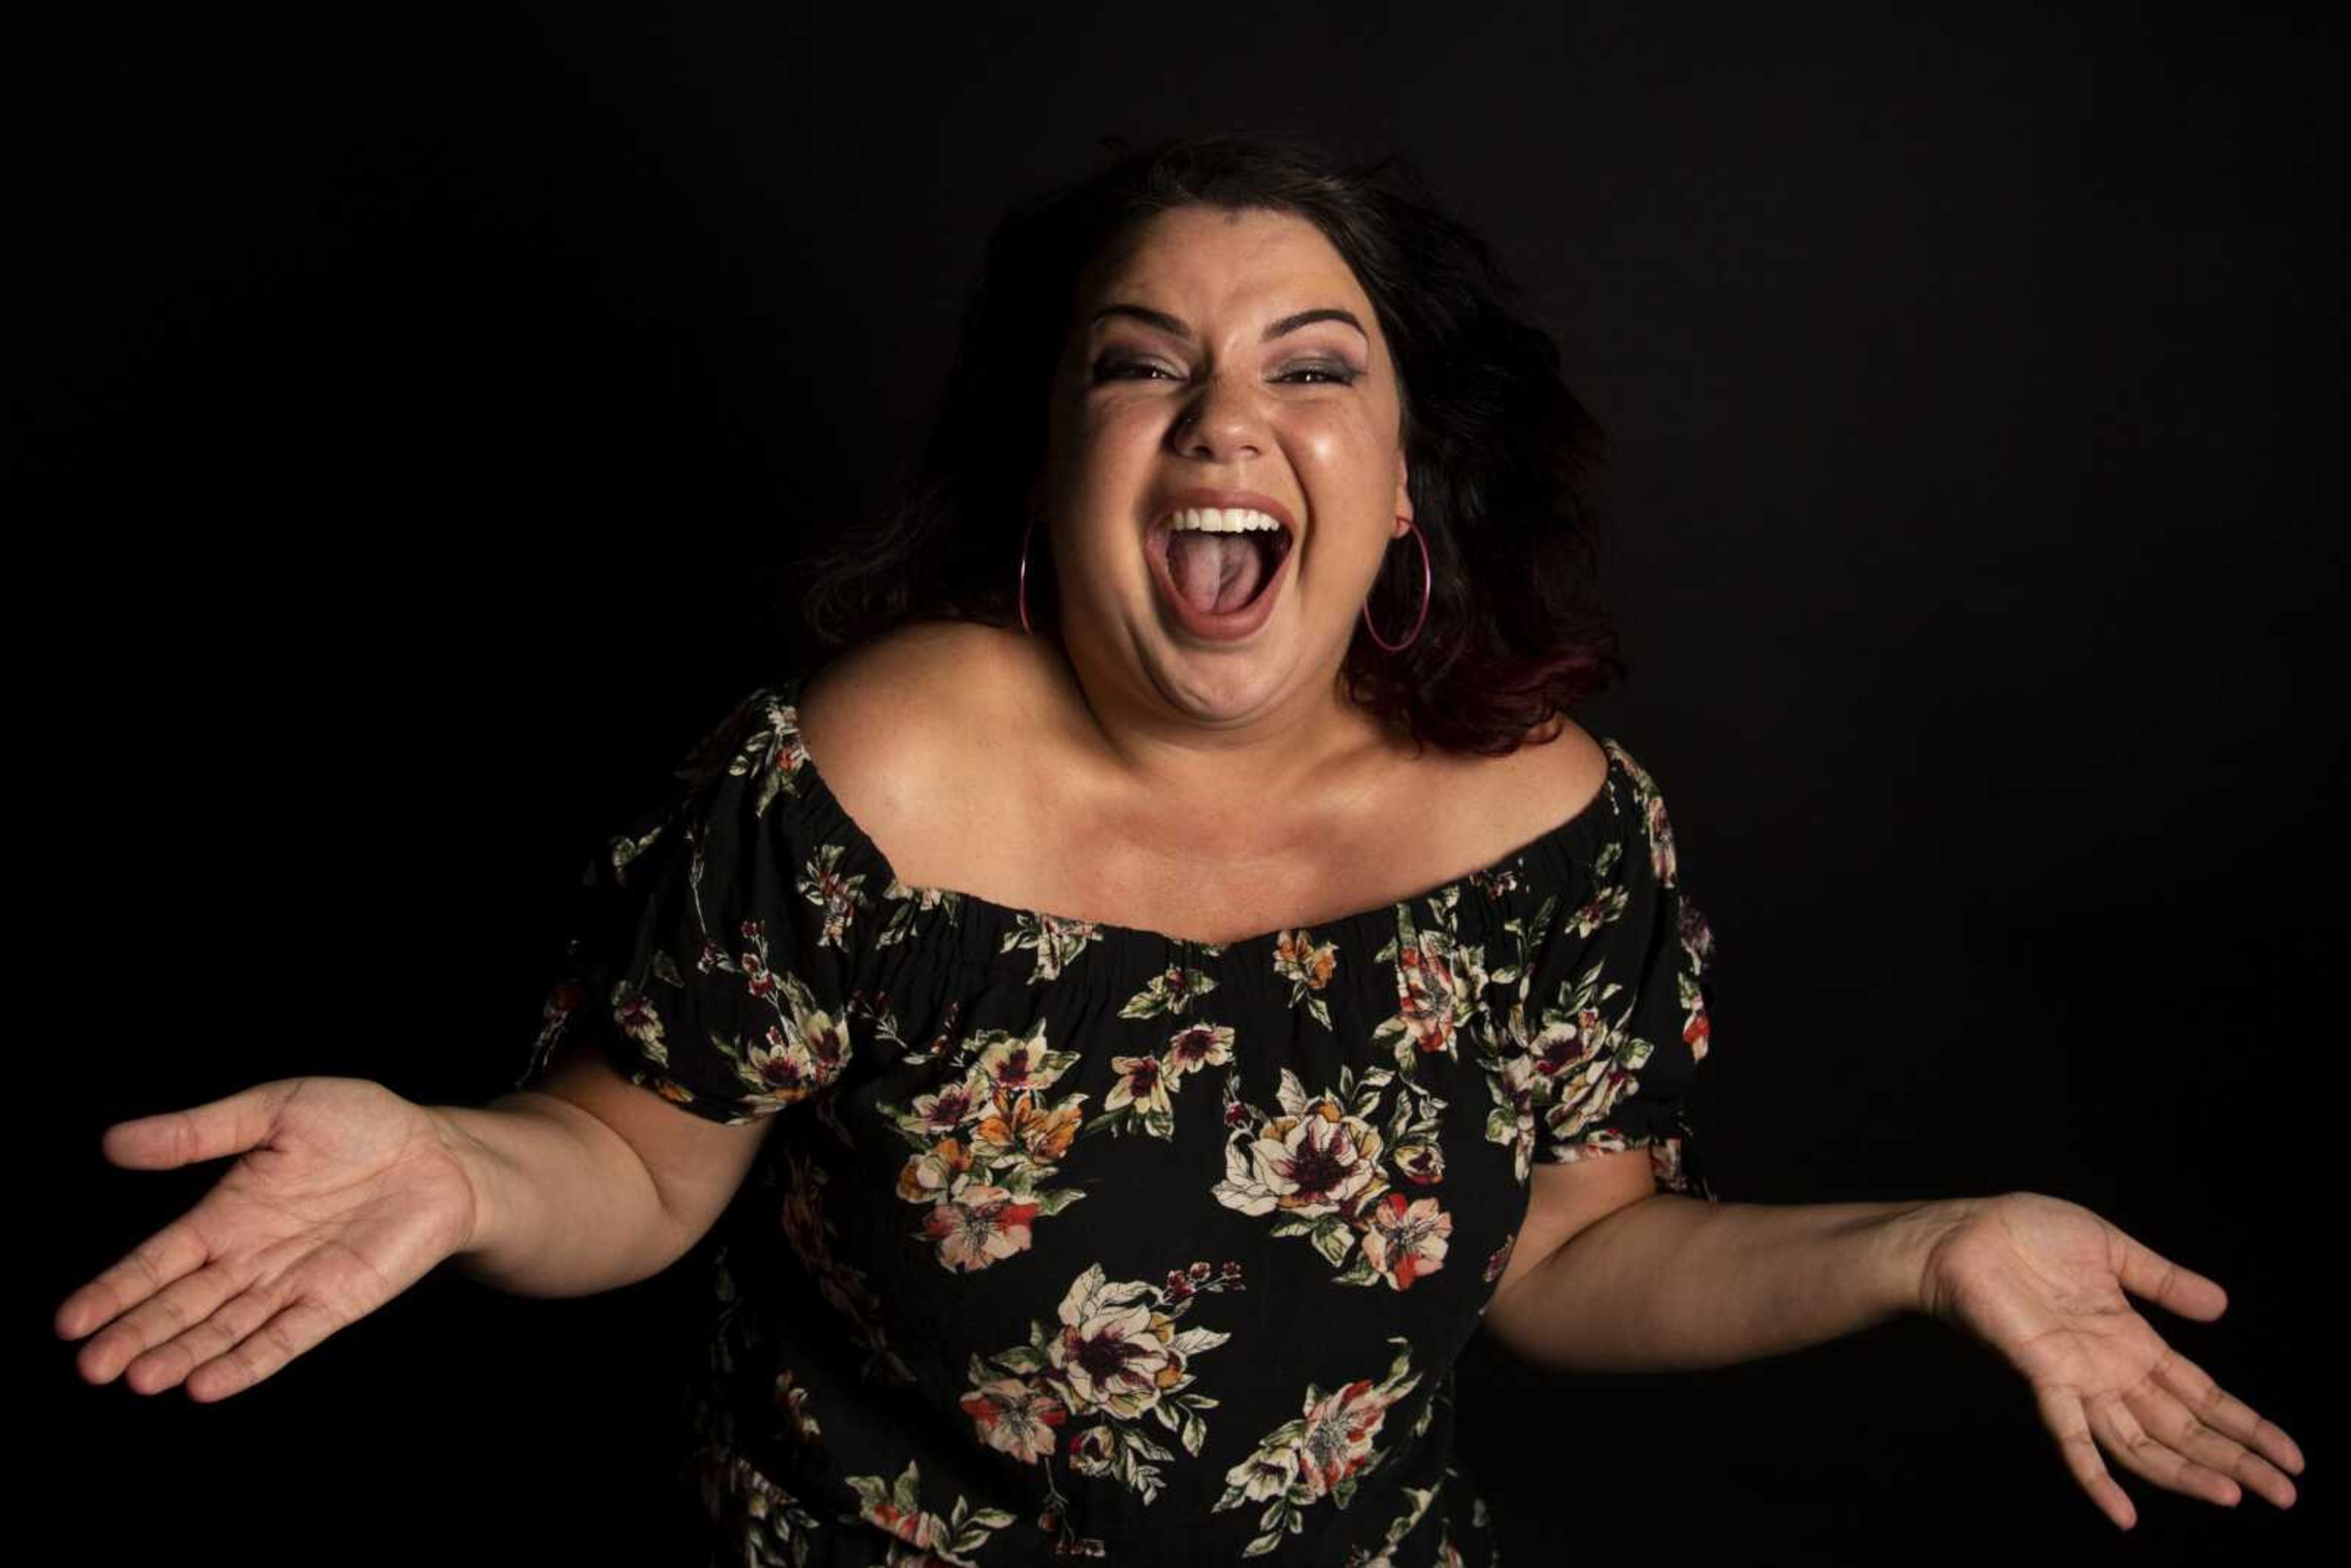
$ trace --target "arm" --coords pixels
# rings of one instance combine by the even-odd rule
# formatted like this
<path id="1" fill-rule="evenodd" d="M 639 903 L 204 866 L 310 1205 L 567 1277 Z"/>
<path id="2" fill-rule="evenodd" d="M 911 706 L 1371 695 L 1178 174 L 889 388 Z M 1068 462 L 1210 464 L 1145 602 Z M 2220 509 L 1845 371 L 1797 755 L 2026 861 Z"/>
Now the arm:
<path id="1" fill-rule="evenodd" d="M 681 1110 L 614 1071 L 594 1049 L 574 1047 L 544 1076 L 544 1088 L 508 1093 L 482 1107 L 429 1106 L 474 1189 L 475 1218 L 468 1239 L 450 1262 L 454 1270 L 508 1293 L 539 1297 L 577 1296 L 619 1288 L 662 1272 L 700 1240 L 738 1189 L 772 1121 L 727 1125 Z"/>
<path id="2" fill-rule="evenodd" d="M 2227 1300 L 2217 1282 L 2168 1260 L 2079 1205 L 2032 1192 L 1926 1202 L 1774 1206 L 1714 1204 L 1655 1192 L 1633 1198 L 1579 1229 L 1490 1301 L 1484 1325 L 1514 1352 L 1555 1370 L 1642 1371 L 1708 1367 L 1780 1354 L 1860 1330 L 1906 1310 L 1953 1323 L 1996 1352 L 2030 1382 L 2042 1416 L 2080 1486 L 2119 1528 L 2133 1528 L 2137 1510 L 2106 1469 L 2100 1448 L 2149 1482 L 2230 1507 L 2252 1489 L 2280 1508 L 2292 1506 L 2304 1458 L 2292 1438 L 2167 1344 L 2127 1302 L 2135 1295 L 2203 1322 L 2220 1317 Z M 1597 1184 L 1589 1175 L 1576 1183 L 1588 1197 Z"/>
<path id="3" fill-rule="evenodd" d="M 1921 1285 L 1929 1254 L 1965 1214 L 1972 1200 L 1778 1206 L 1714 1203 L 1652 1190 L 1620 1203 L 1570 1232 L 1514 1281 L 1506 1278 L 1485 1314 L 1483 1328 L 1514 1354 L 1546 1369 L 1589 1372 L 1659 1371 L 1703 1368 L 1768 1357 L 1860 1331 L 1905 1311 L 1924 1311 Z M 1566 1186 L 1583 1166 L 1598 1172 L 1632 1155 L 1540 1169 L 1534 1174 Z"/>

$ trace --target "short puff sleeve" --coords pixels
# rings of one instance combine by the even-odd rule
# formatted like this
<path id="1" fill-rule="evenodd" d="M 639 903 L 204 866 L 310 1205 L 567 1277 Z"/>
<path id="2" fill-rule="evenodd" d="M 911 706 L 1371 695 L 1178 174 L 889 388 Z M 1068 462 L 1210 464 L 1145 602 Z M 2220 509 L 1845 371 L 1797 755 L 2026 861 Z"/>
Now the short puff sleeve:
<path id="1" fill-rule="evenodd" d="M 590 860 L 569 906 L 563 961 L 544 1005 L 539 1034 L 517 1089 L 533 1087 L 568 1032 L 588 1030 L 623 1076 L 705 1119 L 738 1125 L 828 1091 L 853 1056 L 848 1013 L 858 993 L 866 898 L 862 875 L 843 875 L 841 842 L 818 842 L 789 683 L 753 692 L 674 770 L 683 788 Z"/>
<path id="2" fill-rule="evenodd" d="M 1643 767 L 1612 737 L 1604 742 L 1611 760 L 1597 833 L 1577 842 L 1592 845 L 1584 881 L 1541 912 L 1520 1003 L 1512 1010 L 1509 1031 L 1524 1051 L 1523 1079 L 1532 1103 L 1536 1158 L 1555 1164 L 1638 1147 L 1650 1150 L 1652 1176 L 1660 1189 L 1714 1201 L 1719 1198 L 1701 1164 L 1690 1116 L 1690 1094 L 1708 1046 L 1712 935 L 1704 917 L 1681 889 L 1672 830 L 1662 796 Z"/>

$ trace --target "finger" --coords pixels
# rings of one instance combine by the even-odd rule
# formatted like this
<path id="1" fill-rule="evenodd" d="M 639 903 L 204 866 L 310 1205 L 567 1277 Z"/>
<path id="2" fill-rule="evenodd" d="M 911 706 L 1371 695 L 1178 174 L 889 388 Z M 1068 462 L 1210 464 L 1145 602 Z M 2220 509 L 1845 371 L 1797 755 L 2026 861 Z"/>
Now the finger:
<path id="1" fill-rule="evenodd" d="M 224 1301 L 235 1294 L 244 1281 L 217 1262 L 187 1276 L 113 1322 L 87 1344 L 77 1361 L 86 1379 L 99 1384 L 122 1375 L 137 1393 L 155 1392 L 154 1366 L 149 1365 L 137 1380 L 127 1376 L 154 1350 L 204 1323 Z"/>
<path id="2" fill-rule="evenodd" d="M 2227 1308 L 2226 1291 L 2214 1281 L 2163 1257 L 2118 1228 L 2110 1227 L 2120 1254 L 2112 1262 L 2122 1285 L 2133 1294 L 2153 1301 L 2177 1315 L 2208 1322 L 2220 1317 Z"/>
<path id="3" fill-rule="evenodd" d="M 2169 1490 L 2232 1507 L 2241 1500 L 2241 1490 L 2230 1477 L 2179 1451 L 2149 1432 L 2140 1422 L 2121 1391 L 2108 1390 L 2089 1397 L 2085 1407 L 2090 1425 L 2110 1452 L 2133 1472 Z"/>
<path id="4" fill-rule="evenodd" d="M 2305 1466 L 2302 1451 L 2286 1432 L 2225 1391 L 2189 1359 L 2173 1353 L 2157 1365 L 2153 1375 L 2167 1388 L 2180 1398 L 2192 1416 L 2204 1426 L 2252 1450 L 2278 1469 L 2299 1475 Z M 2282 1501 L 2275 1492 L 2263 1488 L 2263 1494 L 2281 1506 L 2289 1506 L 2294 1492 L 2290 1483 L 2285 1482 L 2286 1497 Z"/>
<path id="5" fill-rule="evenodd" d="M 2237 1483 L 2237 1496 L 2218 1500 L 2232 1506 L 2250 1489 L 2280 1508 L 2291 1506 L 2294 1494 L 2293 1485 L 2271 1462 L 2199 1420 L 2185 1403 L 2168 1389 L 2152 1384 L 2136 1392 L 2128 1401 L 2142 1427 L 2175 1450 Z"/>
<path id="6" fill-rule="evenodd" d="M 2072 1474 L 2091 1499 L 2120 1529 L 2130 1530 L 2136 1522 L 2136 1510 L 2130 1500 L 2107 1471 L 2088 1425 L 2078 1396 L 2052 1385 L 2035 1385 L 2033 1392 L 2045 1425 L 2058 1442 L 2061 1455 Z"/>
<path id="7" fill-rule="evenodd" d="M 125 1370 L 124 1383 L 140 1394 L 150 1395 L 163 1392 L 187 1380 L 195 1370 L 217 1360 L 269 1321 L 284 1303 L 287 1291 L 282 1281 L 267 1285 L 258 1282 L 234 1296 L 184 1333 L 142 1354 Z"/>
<path id="8" fill-rule="evenodd" d="M 189 1396 L 200 1402 L 218 1401 L 264 1380 L 302 1353 L 316 1345 L 340 1326 L 340 1320 L 317 1301 L 305 1297 L 287 1306 L 223 1355 L 200 1364 L 185 1380 Z"/>
<path id="9" fill-rule="evenodd" d="M 120 1315 L 206 1261 L 210 1249 L 185 1218 L 164 1228 L 89 1283 L 77 1290 L 60 1306 L 52 1323 L 60 1338 L 77 1339 L 116 1320 Z"/>
<path id="10" fill-rule="evenodd" d="M 137 1169 L 169 1169 L 243 1152 L 261 1142 L 275 1124 L 279 1109 L 302 1081 L 292 1079 L 269 1082 L 199 1106 L 154 1114 L 110 1124 L 101 1134 L 101 1153 L 112 1165 Z"/>

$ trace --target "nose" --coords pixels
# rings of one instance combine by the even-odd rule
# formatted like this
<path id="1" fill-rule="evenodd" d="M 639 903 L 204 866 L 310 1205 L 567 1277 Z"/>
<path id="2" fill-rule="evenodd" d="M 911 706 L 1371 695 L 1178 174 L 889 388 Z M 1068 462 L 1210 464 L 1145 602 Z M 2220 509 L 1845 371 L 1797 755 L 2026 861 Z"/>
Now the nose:
<path id="1" fill-rule="evenodd" d="M 1183 404 L 1171 433 L 1171 441 L 1183 455 L 1216 463 L 1228 462 L 1243 454 L 1259 456 L 1264 449 L 1263 419 L 1252 391 L 1222 374 L 1211 375 L 1195 396 Z"/>

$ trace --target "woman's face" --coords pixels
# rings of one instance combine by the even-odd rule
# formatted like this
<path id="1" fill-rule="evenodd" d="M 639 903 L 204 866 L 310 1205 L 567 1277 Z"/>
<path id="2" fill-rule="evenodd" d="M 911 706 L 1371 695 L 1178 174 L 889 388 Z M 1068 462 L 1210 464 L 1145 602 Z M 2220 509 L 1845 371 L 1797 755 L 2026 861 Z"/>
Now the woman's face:
<path id="1" fill-rule="evenodd" d="M 1081 285 L 1071 332 L 1055 380 L 1048 451 L 1032 507 L 1046 518 L 1059 578 L 1062 642 L 1091 686 L 1106 679 L 1167 717 L 1226 726 L 1307 715 L 1328 702 L 1365 596 L 1412 508 L 1401 442 L 1398 382 L 1371 303 L 1346 262 L 1313 224 L 1286 214 L 1189 207 L 1157 215 L 1095 264 Z M 1190 532 L 1167 527 L 1172 512 L 1219 499 L 1195 491 L 1245 492 L 1287 526 L 1287 553 L 1279 536 Z"/>

